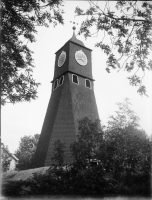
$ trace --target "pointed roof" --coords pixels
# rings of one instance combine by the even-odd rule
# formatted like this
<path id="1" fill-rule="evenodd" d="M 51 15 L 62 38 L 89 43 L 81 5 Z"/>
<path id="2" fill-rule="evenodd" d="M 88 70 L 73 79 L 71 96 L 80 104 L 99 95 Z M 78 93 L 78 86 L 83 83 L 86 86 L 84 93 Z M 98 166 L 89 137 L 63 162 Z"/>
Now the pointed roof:
<path id="1" fill-rule="evenodd" d="M 92 52 L 92 50 L 86 47 L 85 46 L 83 42 L 82 41 L 77 39 L 75 33 L 75 29 L 76 29 L 74 25 L 73 30 L 73 35 L 70 40 L 67 41 L 55 54 L 69 42 L 72 42 L 79 45 L 84 47 L 87 49 L 91 50 Z"/>
<path id="2" fill-rule="evenodd" d="M 13 154 L 8 151 L 5 147 L 3 143 L 0 143 L 3 145 L 2 148 L 7 154 L 15 160 L 18 161 L 19 159 Z"/>
<path id="3" fill-rule="evenodd" d="M 82 46 L 85 46 L 83 42 L 77 39 L 75 33 L 75 28 L 73 31 L 73 35 L 71 39 L 68 41 L 71 41 Z"/>

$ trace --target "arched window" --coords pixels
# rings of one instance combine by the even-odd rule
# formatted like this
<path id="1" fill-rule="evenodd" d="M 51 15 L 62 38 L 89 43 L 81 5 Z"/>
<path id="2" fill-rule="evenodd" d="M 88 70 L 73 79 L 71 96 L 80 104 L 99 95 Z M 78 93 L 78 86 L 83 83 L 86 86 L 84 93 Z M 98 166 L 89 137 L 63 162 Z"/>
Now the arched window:
<path id="1" fill-rule="evenodd" d="M 86 87 L 91 89 L 91 81 L 87 79 L 85 79 L 85 85 Z"/>
<path id="2" fill-rule="evenodd" d="M 57 78 L 54 82 L 53 86 L 53 90 L 55 90 L 58 86 L 58 80 Z"/>
<path id="3" fill-rule="evenodd" d="M 79 84 L 78 80 L 78 76 L 74 74 L 72 74 L 72 82 L 76 84 Z"/>
<path id="4" fill-rule="evenodd" d="M 64 80 L 64 76 L 61 76 L 59 80 L 59 86 L 61 86 L 62 85 Z"/>

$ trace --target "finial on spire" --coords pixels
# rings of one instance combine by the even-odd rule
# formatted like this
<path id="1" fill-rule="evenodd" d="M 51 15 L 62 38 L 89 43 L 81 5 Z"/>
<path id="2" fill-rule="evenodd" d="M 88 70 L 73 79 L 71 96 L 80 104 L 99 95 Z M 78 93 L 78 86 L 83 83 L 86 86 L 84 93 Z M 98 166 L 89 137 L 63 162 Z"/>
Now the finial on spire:
<path id="1" fill-rule="evenodd" d="M 75 34 L 76 26 L 77 25 L 79 24 L 75 22 L 75 18 L 74 21 L 70 21 L 72 24 L 73 22 L 73 28 L 72 26 L 73 31 L 73 35 L 71 39 L 70 40 L 70 41 L 74 41 L 72 42 L 82 45 L 80 46 L 84 46 L 83 42 L 77 39 Z"/>
<path id="2" fill-rule="evenodd" d="M 73 27 L 72 28 L 74 32 L 76 28 L 76 26 L 74 26 L 79 24 L 74 21 L 73 22 L 71 21 L 69 22 L 73 23 Z"/>

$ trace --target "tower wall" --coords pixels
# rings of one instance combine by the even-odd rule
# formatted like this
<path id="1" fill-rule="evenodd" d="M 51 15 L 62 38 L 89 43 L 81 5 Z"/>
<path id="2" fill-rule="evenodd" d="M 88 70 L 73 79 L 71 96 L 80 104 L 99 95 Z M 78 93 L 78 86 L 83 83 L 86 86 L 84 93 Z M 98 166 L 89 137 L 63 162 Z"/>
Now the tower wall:
<path id="1" fill-rule="evenodd" d="M 90 89 L 85 87 L 85 79 L 79 76 L 79 83 L 78 85 L 72 82 L 72 75 L 73 74 L 69 73 L 64 76 L 64 84 L 59 87 L 53 91 L 50 100 L 42 130 L 42 132 L 38 148 L 40 150 L 36 153 L 38 154 L 37 166 L 48 166 L 53 163 L 51 159 L 53 155 L 54 143 L 56 140 L 60 140 L 61 142 L 65 143 L 65 163 L 71 163 L 73 159 L 72 160 L 70 149 L 70 144 L 76 140 L 76 136 L 78 132 L 78 122 L 85 117 L 87 117 L 92 120 L 99 119 L 95 98 L 93 88 L 93 81 L 91 84 L 92 88 Z"/>
<path id="2" fill-rule="evenodd" d="M 54 143 L 56 140 L 60 140 L 61 142 L 65 143 L 65 163 L 69 163 L 72 161 L 70 149 L 70 144 L 75 141 L 76 137 L 76 133 L 75 135 L 76 130 L 74 116 L 72 102 L 72 97 L 69 80 L 69 76 L 67 73 L 65 76 L 65 79 L 61 89 L 62 90 L 59 103 L 58 106 L 56 113 L 57 111 L 57 113 L 54 120 L 54 125 L 51 134 L 51 136 L 47 152 L 45 163 L 45 164 L 43 165 L 48 166 L 53 163 L 51 159 L 51 158 L 53 155 Z M 57 90 L 61 88 L 59 87 L 53 92 L 58 92 Z"/>
<path id="3" fill-rule="evenodd" d="M 91 56 L 91 50 L 81 46 L 79 46 L 73 43 L 70 43 L 69 54 L 69 64 L 68 69 L 73 72 L 81 75 L 92 79 L 92 64 L 91 59 L 92 61 Z M 77 63 L 75 59 L 75 53 L 76 51 L 80 51 L 81 49 L 84 53 L 85 51 L 86 57 L 87 55 L 88 63 L 84 66 L 82 66 Z"/>
<path id="4" fill-rule="evenodd" d="M 56 56 L 55 67 L 54 76 L 53 80 L 60 76 L 62 74 L 66 71 L 69 70 L 69 44 L 67 44 L 67 45 L 63 47 L 59 50 L 57 51 Z M 66 58 L 65 62 L 62 67 L 58 67 L 57 65 L 58 61 L 58 59 L 62 51 L 65 51 L 66 53 Z"/>
<path id="5" fill-rule="evenodd" d="M 78 122 L 85 117 L 87 117 L 92 120 L 100 119 L 99 118 L 96 102 L 93 87 L 93 81 L 91 81 L 91 84 L 92 88 L 90 89 L 85 87 L 85 79 L 79 76 L 79 85 L 72 83 L 72 76 L 70 76 L 70 82 L 71 82 L 70 86 L 72 97 L 72 101 L 74 117 L 76 128 L 77 131 L 78 129 Z"/>
<path id="6" fill-rule="evenodd" d="M 53 91 L 51 95 L 47 109 L 46 115 L 44 121 L 42 128 L 41 133 L 38 144 L 36 151 L 34 162 L 34 166 L 39 167 L 45 166 L 44 165 L 46 157 L 46 154 L 48 150 L 48 146 L 49 144 L 52 131 L 56 117 L 57 113 L 57 109 L 59 104 L 62 92 L 62 89 L 63 85 L 59 87 L 58 90 Z"/>

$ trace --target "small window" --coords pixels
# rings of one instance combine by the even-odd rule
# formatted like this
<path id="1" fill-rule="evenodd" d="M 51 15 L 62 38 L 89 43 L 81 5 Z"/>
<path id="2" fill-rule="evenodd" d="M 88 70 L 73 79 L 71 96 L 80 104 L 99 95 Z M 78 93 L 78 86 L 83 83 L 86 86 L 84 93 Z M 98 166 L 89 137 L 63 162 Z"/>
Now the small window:
<path id="1" fill-rule="evenodd" d="M 91 81 L 87 79 L 85 79 L 85 85 L 86 87 L 91 89 Z"/>
<path id="2" fill-rule="evenodd" d="M 58 84 L 58 79 L 56 79 L 53 85 L 53 90 L 55 90 L 57 88 Z"/>
<path id="3" fill-rule="evenodd" d="M 78 81 L 78 76 L 73 74 L 72 75 L 72 79 L 73 83 L 79 84 Z"/>
<path id="4" fill-rule="evenodd" d="M 62 85 L 64 80 L 64 76 L 62 76 L 59 80 L 59 86 Z"/>

